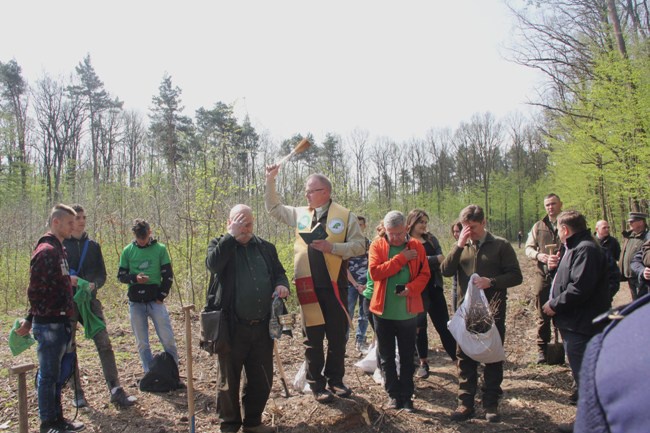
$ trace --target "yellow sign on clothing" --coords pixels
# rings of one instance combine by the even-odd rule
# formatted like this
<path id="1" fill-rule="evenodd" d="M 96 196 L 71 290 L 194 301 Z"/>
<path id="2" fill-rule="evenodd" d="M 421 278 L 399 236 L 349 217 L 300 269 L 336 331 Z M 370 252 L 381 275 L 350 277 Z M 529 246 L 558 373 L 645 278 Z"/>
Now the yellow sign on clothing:
<path id="1" fill-rule="evenodd" d="M 294 245 L 294 267 L 296 290 L 299 302 L 301 305 L 303 321 L 305 326 L 317 326 L 325 323 L 323 315 L 314 288 L 308 254 L 309 247 L 298 233 L 310 232 L 315 210 L 304 207 L 299 209 L 296 227 L 296 239 Z M 347 224 L 350 211 L 333 202 L 329 206 L 326 225 L 327 239 L 331 244 L 344 242 L 347 234 Z M 341 299 L 336 281 L 341 268 L 342 258 L 334 254 L 324 253 L 327 270 L 337 299 L 346 313 L 346 309 Z"/>

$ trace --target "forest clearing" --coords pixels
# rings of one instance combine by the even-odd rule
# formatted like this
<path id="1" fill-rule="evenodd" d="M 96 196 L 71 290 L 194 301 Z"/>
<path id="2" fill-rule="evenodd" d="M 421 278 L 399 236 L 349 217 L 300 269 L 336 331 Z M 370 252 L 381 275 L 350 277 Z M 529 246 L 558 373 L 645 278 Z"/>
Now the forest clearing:
<path id="1" fill-rule="evenodd" d="M 569 366 L 536 365 L 534 297 L 532 291 L 533 263 L 524 256 L 523 249 L 517 249 L 525 283 L 509 290 L 506 339 L 505 347 L 507 358 L 504 370 L 504 395 L 500 403 L 502 422 L 494 424 L 486 422 L 480 409 L 472 420 L 460 423 L 451 422 L 448 417 L 456 405 L 457 377 L 455 365 L 448 359 L 433 328 L 429 325 L 429 360 L 431 375 L 426 379 L 416 379 L 415 413 L 382 409 L 387 395 L 380 385 L 354 365 L 359 359 L 352 340 L 348 343 L 345 381 L 355 391 L 350 399 L 338 398 L 330 405 L 316 403 L 310 393 L 300 394 L 290 388 L 290 398 L 284 398 L 276 368 L 271 396 L 265 409 L 265 423 L 276 426 L 278 432 L 297 433 L 451 432 L 554 432 L 558 423 L 565 422 L 575 415 L 575 406 L 568 405 L 572 382 Z M 78 341 L 82 383 L 89 406 L 79 410 L 77 418 L 86 424 L 86 431 L 96 433 L 179 433 L 189 431 L 187 392 L 183 390 L 161 394 L 142 393 L 136 387 L 142 371 L 129 323 L 127 302 L 125 292 L 118 303 L 105 306 L 109 331 L 115 351 L 122 383 L 128 393 L 139 399 L 133 408 L 118 410 L 108 402 L 109 398 L 94 345 L 90 340 Z M 198 313 L 194 311 L 192 320 L 193 371 L 196 407 L 196 432 L 216 432 L 219 428 L 215 410 L 216 360 L 198 347 L 200 333 Z M 6 344 L 7 332 L 3 332 L 0 347 L 1 370 L 0 377 L 0 431 L 17 431 L 17 377 L 8 375 L 8 367 L 26 362 L 37 362 L 34 347 L 17 357 L 12 357 Z M 279 344 L 281 357 L 288 379 L 292 381 L 304 358 L 300 328 L 293 328 L 293 339 L 283 335 Z M 185 333 L 182 306 L 172 302 L 169 308 L 181 358 L 180 367 L 181 378 L 186 382 Z M 30 429 L 36 431 L 39 425 L 33 371 L 28 377 L 28 396 Z M 0 315 L 0 329 L 8 330 L 15 319 L 25 312 L 17 311 L 12 315 Z M 75 416 L 75 408 L 70 404 L 71 393 L 68 388 L 64 393 L 64 414 L 71 419 Z M 627 285 L 622 285 L 613 305 L 621 305 L 630 301 Z M 154 335 L 151 347 L 160 347 Z"/>

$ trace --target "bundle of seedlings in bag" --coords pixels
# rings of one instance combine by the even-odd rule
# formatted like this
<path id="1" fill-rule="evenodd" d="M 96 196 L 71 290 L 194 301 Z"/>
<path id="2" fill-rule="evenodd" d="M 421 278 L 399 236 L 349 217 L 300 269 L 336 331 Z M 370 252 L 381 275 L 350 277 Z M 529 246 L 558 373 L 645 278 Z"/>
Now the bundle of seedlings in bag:
<path id="1" fill-rule="evenodd" d="M 493 312 L 497 310 L 500 303 L 500 299 L 494 298 L 490 303 L 489 307 L 481 302 L 474 302 L 467 311 L 466 310 L 465 319 L 466 328 L 470 333 L 481 334 L 488 332 L 491 328 L 494 322 Z"/>

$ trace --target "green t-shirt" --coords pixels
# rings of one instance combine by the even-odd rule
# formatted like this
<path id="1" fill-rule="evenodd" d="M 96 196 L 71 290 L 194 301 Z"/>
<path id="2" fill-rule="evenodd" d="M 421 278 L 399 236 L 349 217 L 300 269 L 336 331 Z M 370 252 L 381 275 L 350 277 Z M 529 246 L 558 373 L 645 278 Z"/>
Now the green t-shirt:
<path id="1" fill-rule="evenodd" d="M 154 242 L 144 248 L 138 246 L 133 242 L 124 248 L 120 258 L 119 266 L 128 270 L 129 274 L 136 274 L 143 273 L 149 277 L 147 284 L 159 286 L 161 283 L 161 266 L 171 263 L 169 255 L 165 245 L 159 242 Z M 130 282 L 129 287 L 134 284 Z"/>
<path id="2" fill-rule="evenodd" d="M 379 317 L 383 319 L 392 320 L 407 320 L 416 317 L 416 314 L 407 313 L 407 298 L 403 296 L 399 296 L 395 294 L 395 287 L 399 284 L 408 284 L 410 277 L 410 273 L 408 264 L 405 264 L 398 273 L 388 278 L 387 283 L 383 315 L 382 313 Z M 404 246 L 394 247 L 396 246 L 390 246 L 389 253 L 389 258 L 392 258 L 401 252 L 404 248 Z"/>

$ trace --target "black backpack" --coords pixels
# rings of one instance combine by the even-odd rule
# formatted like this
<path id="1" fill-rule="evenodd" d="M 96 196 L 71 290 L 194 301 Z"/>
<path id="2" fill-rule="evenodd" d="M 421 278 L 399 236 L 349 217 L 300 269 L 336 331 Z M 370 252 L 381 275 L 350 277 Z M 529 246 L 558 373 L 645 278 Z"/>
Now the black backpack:
<path id="1" fill-rule="evenodd" d="M 142 378 L 139 385 L 141 391 L 148 392 L 166 392 L 175 390 L 183 387 L 180 380 L 178 367 L 173 357 L 167 352 L 163 352 L 155 355 L 153 359 L 148 372 Z"/>

